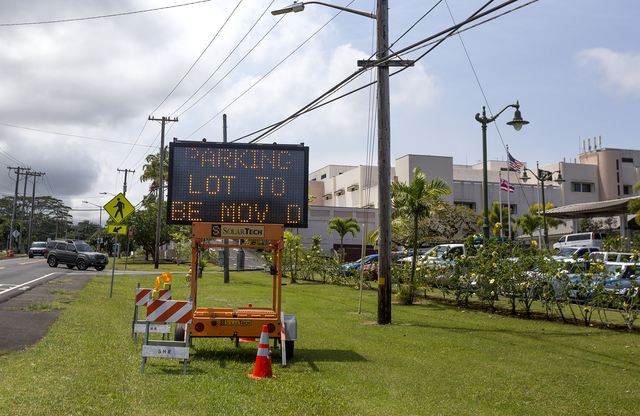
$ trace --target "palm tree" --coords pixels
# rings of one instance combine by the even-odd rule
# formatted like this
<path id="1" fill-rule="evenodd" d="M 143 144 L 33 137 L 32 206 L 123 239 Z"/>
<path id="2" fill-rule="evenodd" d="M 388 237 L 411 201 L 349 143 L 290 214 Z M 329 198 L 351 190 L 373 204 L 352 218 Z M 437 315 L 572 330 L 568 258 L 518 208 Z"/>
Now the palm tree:
<path id="1" fill-rule="evenodd" d="M 327 231 L 330 236 L 332 231 L 336 231 L 340 237 L 340 261 L 342 262 L 344 257 L 343 250 L 343 241 L 344 237 L 347 233 L 351 233 L 351 235 L 355 238 L 356 232 L 360 232 L 360 227 L 357 220 L 355 218 L 351 217 L 345 219 L 338 217 L 330 219 L 327 223 L 328 225 Z"/>
<path id="2" fill-rule="evenodd" d="M 522 217 L 518 218 L 516 221 L 516 226 L 522 229 L 523 233 L 533 236 L 533 232 L 539 227 L 542 226 L 542 217 L 537 215 L 533 215 L 529 213 L 524 213 Z"/>
<path id="3" fill-rule="evenodd" d="M 414 175 L 409 185 L 398 182 L 394 182 L 391 187 L 392 206 L 393 210 L 392 214 L 394 218 L 403 217 L 409 220 L 412 237 L 412 246 L 413 250 L 411 274 L 411 282 L 413 285 L 415 272 L 418 249 L 418 235 L 420 223 L 430 216 L 434 208 L 442 202 L 441 195 L 447 195 L 451 193 L 449 186 L 444 180 L 437 178 L 428 181 L 426 175 L 420 171 L 420 167 L 416 167 L 413 171 Z"/>
<path id="4" fill-rule="evenodd" d="M 146 157 L 146 164 L 143 165 L 143 173 L 140 177 L 141 182 L 142 181 L 152 180 L 152 183 L 150 187 L 151 194 L 145 198 L 149 200 L 148 202 L 155 202 L 155 196 L 152 194 L 157 194 L 160 166 L 160 150 L 155 154 L 151 154 Z M 169 167 L 169 146 L 165 146 L 163 162 L 163 184 L 168 179 Z"/>

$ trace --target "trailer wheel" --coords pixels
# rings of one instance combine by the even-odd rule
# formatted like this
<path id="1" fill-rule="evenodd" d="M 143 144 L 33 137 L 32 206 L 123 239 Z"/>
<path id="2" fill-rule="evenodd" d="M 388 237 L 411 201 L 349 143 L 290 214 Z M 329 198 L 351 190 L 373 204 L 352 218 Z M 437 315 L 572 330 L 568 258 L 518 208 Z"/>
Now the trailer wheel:
<path id="1" fill-rule="evenodd" d="M 285 340 L 286 355 L 286 359 L 288 360 L 292 359 L 292 358 L 294 354 L 294 341 L 292 340 Z"/>
<path id="2" fill-rule="evenodd" d="M 185 341 L 186 324 L 182 324 L 178 323 L 175 327 L 174 336 L 174 341 Z"/>

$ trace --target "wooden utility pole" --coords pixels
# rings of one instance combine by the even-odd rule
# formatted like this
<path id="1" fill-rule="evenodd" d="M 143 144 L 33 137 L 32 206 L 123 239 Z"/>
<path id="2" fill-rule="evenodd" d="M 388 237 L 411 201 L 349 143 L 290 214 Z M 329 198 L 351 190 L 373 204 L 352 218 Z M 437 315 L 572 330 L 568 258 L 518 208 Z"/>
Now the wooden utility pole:
<path id="1" fill-rule="evenodd" d="M 164 191 L 163 182 L 164 149 L 165 126 L 167 122 L 178 122 L 178 118 L 174 118 L 172 119 L 164 116 L 160 119 L 157 119 L 150 116 L 149 121 L 161 121 L 161 137 L 160 150 L 159 171 L 158 194 L 157 203 L 158 201 L 157 220 L 156 237 L 154 253 L 154 268 L 158 270 L 159 264 L 159 252 L 161 229 L 161 219 L 163 196 Z"/>

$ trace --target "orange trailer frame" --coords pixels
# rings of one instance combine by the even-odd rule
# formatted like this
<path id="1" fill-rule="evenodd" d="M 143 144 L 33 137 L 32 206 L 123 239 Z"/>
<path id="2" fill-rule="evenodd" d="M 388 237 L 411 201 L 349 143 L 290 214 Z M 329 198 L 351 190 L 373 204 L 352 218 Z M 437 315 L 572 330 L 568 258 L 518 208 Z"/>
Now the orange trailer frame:
<path id="1" fill-rule="evenodd" d="M 269 333 L 269 338 L 284 340 L 283 327 L 284 315 L 281 310 L 282 280 L 282 256 L 284 244 L 284 226 L 280 224 L 235 224 L 194 222 L 192 228 L 191 298 L 193 305 L 193 318 L 189 330 L 190 338 L 207 337 L 228 337 L 235 340 L 237 346 L 240 338 L 260 338 L 263 325 L 267 325 Z M 204 307 L 198 307 L 198 275 L 199 253 L 203 250 L 214 247 L 223 248 L 227 247 L 236 248 L 246 247 L 261 248 L 274 251 L 274 266 L 270 267 L 273 280 L 272 301 L 271 307 L 240 307 L 236 308 Z M 270 245 L 255 245 L 210 243 L 204 240 L 229 238 L 236 239 L 268 240 Z"/>

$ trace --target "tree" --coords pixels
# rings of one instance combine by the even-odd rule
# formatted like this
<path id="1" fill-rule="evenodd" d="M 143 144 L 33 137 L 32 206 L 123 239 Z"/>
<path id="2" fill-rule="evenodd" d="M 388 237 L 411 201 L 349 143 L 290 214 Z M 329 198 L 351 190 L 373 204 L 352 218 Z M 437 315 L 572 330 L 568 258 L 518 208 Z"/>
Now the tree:
<path id="1" fill-rule="evenodd" d="M 349 233 L 355 238 L 356 232 L 360 232 L 360 227 L 357 220 L 355 218 L 351 217 L 345 219 L 338 217 L 330 219 L 327 223 L 328 225 L 327 231 L 330 236 L 332 231 L 334 231 L 340 236 L 340 261 L 342 262 L 344 257 L 343 248 L 343 240 L 345 235 Z"/>
<path id="2" fill-rule="evenodd" d="M 418 250 L 418 236 L 420 223 L 430 216 L 433 210 L 442 203 L 441 195 L 449 195 L 451 191 L 447 183 L 440 178 L 436 178 L 428 181 L 426 175 L 420 171 L 420 167 L 416 167 L 413 171 L 414 175 L 409 185 L 399 182 L 394 182 L 391 187 L 392 207 L 392 216 L 396 218 L 403 217 L 409 222 L 409 227 L 412 237 L 412 245 L 413 251 L 411 273 L 411 284 L 413 284 Z"/>
<path id="3" fill-rule="evenodd" d="M 161 155 L 159 150 L 156 154 L 151 154 L 146 157 L 146 164 L 143 165 L 143 174 L 139 177 L 142 182 L 150 180 L 152 181 L 150 188 L 150 194 L 146 196 L 143 201 L 143 206 L 148 206 L 157 200 L 158 188 L 158 183 L 160 172 L 160 161 Z M 167 182 L 169 169 L 169 146 L 165 146 L 163 164 L 163 183 Z"/>
<path id="4" fill-rule="evenodd" d="M 528 235 L 533 236 L 533 233 L 537 228 L 542 226 L 542 217 L 537 215 L 533 215 L 529 213 L 524 213 L 522 217 L 518 218 L 516 221 L 516 227 L 521 228 L 523 233 Z"/>
<path id="5" fill-rule="evenodd" d="M 494 201 L 488 215 L 490 228 L 493 229 L 493 236 L 500 236 L 500 230 L 504 228 L 505 222 L 511 227 L 511 223 L 515 222 L 513 218 L 509 216 L 509 211 L 507 207 L 500 207 L 500 201 Z M 482 227 L 483 219 L 481 218 L 478 222 L 478 227 Z M 484 209 L 481 215 L 484 216 Z M 502 224 L 500 219 L 502 216 Z"/>
<path id="6" fill-rule="evenodd" d="M 635 214 L 636 214 L 635 220 L 638 225 L 640 225 L 640 198 L 636 198 L 628 202 L 628 209 L 630 213 Z M 636 193 L 640 192 L 640 182 L 638 182 L 634 185 L 633 189 Z"/>
<path id="7" fill-rule="evenodd" d="M 132 243 L 145 249 L 145 259 L 148 260 L 151 253 L 155 259 L 155 248 L 157 221 L 157 203 L 150 204 L 150 206 L 138 209 L 132 213 L 120 223 L 128 227 L 132 227 L 134 231 L 133 236 Z M 162 224 L 159 245 L 163 245 L 171 241 L 171 235 L 180 232 L 180 226 L 166 225 L 166 202 L 163 202 L 162 217 Z"/>

